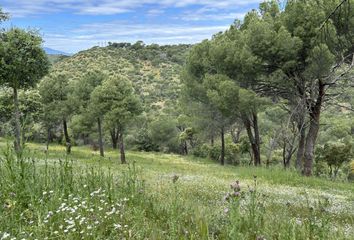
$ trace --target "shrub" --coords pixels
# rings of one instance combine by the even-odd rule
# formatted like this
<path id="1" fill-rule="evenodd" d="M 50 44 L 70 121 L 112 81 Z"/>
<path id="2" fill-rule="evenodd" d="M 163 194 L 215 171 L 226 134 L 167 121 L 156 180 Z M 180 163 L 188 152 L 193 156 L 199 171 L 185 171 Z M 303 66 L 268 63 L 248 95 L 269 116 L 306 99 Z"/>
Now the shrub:
<path id="1" fill-rule="evenodd" d="M 352 148 L 351 144 L 341 143 L 337 142 L 335 143 L 329 143 L 325 144 L 322 148 L 319 149 L 319 161 L 323 161 L 326 162 L 330 169 L 329 174 L 330 176 L 337 177 L 338 172 L 341 167 L 346 163 L 349 163 L 351 159 L 352 155 Z"/>
<path id="2" fill-rule="evenodd" d="M 197 147 L 193 150 L 193 156 L 205 158 L 207 157 L 215 161 L 219 161 L 220 157 L 221 149 L 221 145 L 217 145 L 211 146 L 207 144 L 204 144 Z M 225 145 L 225 162 L 229 164 L 235 165 L 239 165 L 240 163 L 240 146 L 239 144 L 235 144 L 231 142 L 227 141 Z"/>

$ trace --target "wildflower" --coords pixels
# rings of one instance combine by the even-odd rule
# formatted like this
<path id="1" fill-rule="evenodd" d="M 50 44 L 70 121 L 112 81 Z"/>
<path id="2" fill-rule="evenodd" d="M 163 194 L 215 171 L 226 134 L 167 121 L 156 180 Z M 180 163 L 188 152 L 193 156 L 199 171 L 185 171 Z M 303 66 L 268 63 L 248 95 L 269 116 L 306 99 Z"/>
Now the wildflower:
<path id="1" fill-rule="evenodd" d="M 224 201 L 229 201 L 230 197 L 230 193 L 227 193 L 223 198 Z"/>
<path id="2" fill-rule="evenodd" d="M 225 212 L 226 214 L 229 212 L 229 208 L 225 208 L 224 210 L 224 214 Z"/>
<path id="3" fill-rule="evenodd" d="M 1 238 L 1 240 L 8 239 L 6 238 L 10 237 L 10 234 L 6 232 L 5 232 Z"/>
<path id="4" fill-rule="evenodd" d="M 117 229 L 121 228 L 122 226 L 119 224 L 114 224 L 114 228 Z"/>
<path id="5" fill-rule="evenodd" d="M 234 182 L 236 183 L 233 183 L 230 185 L 231 189 L 235 191 L 235 192 L 239 192 L 241 189 L 239 185 L 239 181 L 238 180 Z"/>
<path id="6" fill-rule="evenodd" d="M 240 192 L 234 192 L 233 191 L 232 196 L 237 197 L 239 197 L 241 195 Z"/>
<path id="7" fill-rule="evenodd" d="M 297 225 L 301 225 L 302 223 L 301 219 L 300 218 L 296 218 L 295 222 L 296 222 Z"/>
<path id="8" fill-rule="evenodd" d="M 106 212 L 106 216 L 107 214 L 108 216 L 114 214 L 116 210 L 114 206 L 113 208 L 110 212 Z"/>

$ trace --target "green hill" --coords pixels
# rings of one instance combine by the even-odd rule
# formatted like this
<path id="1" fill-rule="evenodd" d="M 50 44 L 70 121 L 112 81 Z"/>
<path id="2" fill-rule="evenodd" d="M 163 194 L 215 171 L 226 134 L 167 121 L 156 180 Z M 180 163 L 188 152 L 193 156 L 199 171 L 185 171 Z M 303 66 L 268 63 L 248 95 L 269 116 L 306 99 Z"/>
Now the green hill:
<path id="1" fill-rule="evenodd" d="M 126 76 L 132 81 L 136 91 L 140 96 L 146 108 L 160 110 L 175 103 L 178 97 L 180 89 L 180 84 L 179 75 L 190 45 L 161 46 L 155 45 L 150 45 L 146 46 L 139 42 L 133 45 L 125 43 L 116 44 L 114 43 L 107 47 L 95 47 L 81 52 L 71 57 L 55 63 L 51 71 L 69 71 L 73 79 L 77 79 L 88 71 L 94 69 L 98 69 L 110 73 L 119 73 Z"/>

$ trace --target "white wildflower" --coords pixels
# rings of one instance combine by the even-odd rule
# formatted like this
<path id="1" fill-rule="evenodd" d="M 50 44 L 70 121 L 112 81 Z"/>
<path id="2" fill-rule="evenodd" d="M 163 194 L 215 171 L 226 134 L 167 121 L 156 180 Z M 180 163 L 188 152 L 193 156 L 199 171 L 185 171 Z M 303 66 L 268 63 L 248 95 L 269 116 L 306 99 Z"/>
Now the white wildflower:
<path id="1" fill-rule="evenodd" d="M 114 224 L 114 228 L 117 229 L 121 228 L 122 226 L 119 224 Z"/>

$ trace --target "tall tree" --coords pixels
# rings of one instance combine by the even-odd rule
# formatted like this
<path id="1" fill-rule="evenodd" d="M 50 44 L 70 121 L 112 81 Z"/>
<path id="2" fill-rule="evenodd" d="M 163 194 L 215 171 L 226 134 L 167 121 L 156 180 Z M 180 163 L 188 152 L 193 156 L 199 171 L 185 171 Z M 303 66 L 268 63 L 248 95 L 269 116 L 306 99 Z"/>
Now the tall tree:
<path id="1" fill-rule="evenodd" d="M 54 72 L 44 78 L 43 78 L 39 85 L 39 90 L 42 97 L 43 110 L 47 116 L 46 119 L 50 121 L 56 119 L 62 123 L 64 136 L 65 139 L 66 151 L 70 155 L 72 144 L 71 139 L 68 128 L 68 121 L 75 107 L 74 100 L 71 94 L 72 88 L 69 84 L 70 73 L 66 72 Z M 48 128 L 50 125 L 48 123 Z"/>
<path id="2" fill-rule="evenodd" d="M 34 87 L 39 80 L 41 78 L 47 73 L 49 62 L 47 56 L 43 50 L 41 45 L 43 41 L 37 32 L 21 30 L 17 28 L 13 28 L 1 34 L 0 37 L 1 44 L 0 45 L 0 80 L 2 85 L 12 88 L 13 92 L 14 109 L 15 135 L 15 147 L 16 151 L 21 151 L 21 138 L 20 115 L 18 96 L 18 90 Z"/>
<path id="3" fill-rule="evenodd" d="M 221 141 L 220 164 L 224 165 L 225 151 L 225 133 L 226 129 L 230 123 L 226 116 L 226 112 L 223 112 L 225 106 L 222 106 L 221 99 L 216 98 L 217 94 L 222 90 L 221 82 L 228 79 L 223 74 L 222 76 L 223 68 L 222 62 L 220 61 L 223 56 L 224 48 L 221 44 L 220 49 L 214 48 L 213 42 L 205 40 L 201 43 L 193 47 L 188 57 L 185 69 L 182 75 L 182 79 L 184 84 L 184 97 L 200 106 L 199 114 L 202 119 L 207 121 L 209 126 L 207 130 L 210 132 L 212 146 L 214 142 L 214 133 L 219 132 Z M 212 76 L 219 73 L 216 77 Z"/>
<path id="4" fill-rule="evenodd" d="M 101 109 L 98 109 L 95 105 L 91 104 L 91 94 L 97 86 L 101 85 L 103 81 L 107 78 L 106 74 L 99 70 L 94 70 L 89 71 L 80 78 L 75 81 L 73 88 L 72 95 L 75 100 L 75 104 L 77 105 L 78 111 L 82 117 L 80 123 L 82 125 L 91 125 L 87 128 L 91 128 L 93 122 L 97 123 L 98 137 L 99 148 L 101 157 L 104 157 L 104 151 L 103 136 L 102 125 L 103 117 L 101 113 Z"/>
<path id="5" fill-rule="evenodd" d="M 245 68 L 250 77 L 242 78 L 241 85 L 250 88 L 259 94 L 269 96 L 275 99 L 282 97 L 288 99 L 293 106 L 289 109 L 295 109 L 297 102 L 301 104 L 300 112 L 306 112 L 309 124 L 303 123 L 306 119 L 304 115 L 298 114 L 298 126 L 300 133 L 297 160 L 298 166 L 301 160 L 299 159 L 304 158 L 303 174 L 311 176 L 315 145 L 319 129 L 321 110 L 326 99 L 328 88 L 336 85 L 350 67 L 342 67 L 349 62 L 347 56 L 352 56 L 353 41 L 351 32 L 354 24 L 353 17 L 353 9 L 345 11 L 347 17 L 339 17 L 332 12 L 340 2 L 335 0 L 331 1 L 311 1 L 306 0 L 302 1 L 288 1 L 285 10 L 281 12 L 276 1 L 271 1 L 261 4 L 259 11 L 253 11 L 247 14 L 242 24 L 237 22 L 224 34 L 233 44 L 243 35 L 244 48 L 239 47 L 228 52 L 233 56 L 225 59 L 230 62 L 235 76 L 247 66 L 256 69 L 250 72 Z M 250 60 L 254 63 L 251 65 L 246 63 Z M 307 133 L 304 129 L 308 125 Z M 322 25 L 326 19 L 326 24 Z M 244 56 L 248 56 L 245 60 Z"/>
<path id="6" fill-rule="evenodd" d="M 121 163 L 124 164 L 126 163 L 125 151 L 124 139 L 124 135 L 129 125 L 134 119 L 142 110 L 139 99 L 135 96 L 133 88 L 131 83 L 126 77 L 119 75 L 112 75 L 93 91 L 91 95 L 92 100 L 92 104 L 98 109 L 99 109 L 104 117 L 107 124 L 114 128 L 118 129 L 120 149 L 120 155 Z"/>

